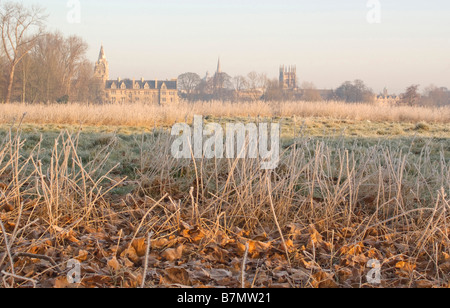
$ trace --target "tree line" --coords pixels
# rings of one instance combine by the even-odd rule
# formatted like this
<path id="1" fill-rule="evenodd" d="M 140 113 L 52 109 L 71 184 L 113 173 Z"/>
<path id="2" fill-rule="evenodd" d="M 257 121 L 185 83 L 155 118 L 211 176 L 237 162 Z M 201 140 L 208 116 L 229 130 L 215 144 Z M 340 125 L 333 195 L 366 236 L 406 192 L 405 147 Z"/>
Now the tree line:
<path id="1" fill-rule="evenodd" d="M 295 89 L 283 89 L 280 84 L 279 80 L 269 78 L 264 74 L 252 72 L 245 76 L 240 75 L 232 77 L 226 73 L 218 73 L 211 77 L 209 76 L 201 78 L 197 73 L 190 72 L 179 75 L 178 82 L 179 95 L 184 99 L 191 101 L 209 101 L 213 100 L 232 101 L 247 101 L 252 100 L 277 101 L 298 100 L 314 102 L 315 101 L 327 101 L 331 100 L 344 101 L 350 103 L 361 103 L 359 102 L 371 103 L 375 102 L 380 96 L 382 99 L 385 93 L 377 94 L 361 80 L 349 81 L 344 82 L 337 88 L 333 90 L 320 90 L 311 82 L 304 82 Z M 437 107 L 450 105 L 450 91 L 444 87 L 437 87 L 432 85 L 424 89 L 422 93 L 419 92 L 420 85 L 412 85 L 405 90 L 405 92 L 399 95 L 390 95 L 389 97 L 399 105 L 418 106 L 432 106 Z"/>
<path id="2" fill-rule="evenodd" d="M 39 6 L 26 7 L 19 3 L 7 2 L 0 5 L 0 30 L 1 34 L 0 51 L 0 101 L 7 102 L 25 102 L 29 103 L 42 102 L 61 102 L 76 101 L 80 102 L 91 101 L 98 101 L 102 99 L 103 86 L 93 77 L 94 69 L 93 63 L 88 60 L 86 56 L 88 45 L 83 39 L 77 36 L 65 36 L 58 32 L 46 32 L 46 24 L 47 16 L 44 9 Z"/>
<path id="3" fill-rule="evenodd" d="M 287 91 L 281 88 L 278 79 L 269 79 L 266 74 L 254 72 L 249 72 L 246 76 L 240 75 L 232 77 L 226 73 L 221 72 L 211 76 L 200 77 L 197 73 L 189 72 L 182 74 L 178 77 L 178 89 L 182 98 L 191 101 L 203 100 L 204 101 L 214 100 L 233 101 L 242 101 L 257 100 L 276 101 L 302 99 L 313 100 L 323 100 L 319 92 L 312 83 L 306 83 L 302 84 L 302 94 L 298 91 Z"/>

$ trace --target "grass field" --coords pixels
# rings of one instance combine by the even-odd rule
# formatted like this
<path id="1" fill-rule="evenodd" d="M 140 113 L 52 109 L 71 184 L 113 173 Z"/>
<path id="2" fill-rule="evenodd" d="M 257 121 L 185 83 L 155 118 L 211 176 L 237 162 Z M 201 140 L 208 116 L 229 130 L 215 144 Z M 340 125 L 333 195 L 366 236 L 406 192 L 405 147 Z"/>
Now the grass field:
<path id="1" fill-rule="evenodd" d="M 1 106 L 0 149 L 0 269 L 3 287 L 176 287 L 185 286 L 204 287 L 448 287 L 450 278 L 449 202 L 450 182 L 450 109 L 437 110 L 407 107 L 383 107 L 368 105 L 348 105 L 338 102 L 314 104 L 293 102 L 271 105 L 259 102 L 252 104 L 182 104 L 176 107 L 114 106 L 49 106 Z M 280 166 L 274 171 L 260 170 L 258 160 L 175 160 L 170 154 L 171 139 L 166 128 L 176 122 L 191 121 L 193 114 L 204 114 L 208 122 L 228 123 L 270 120 L 282 123 L 282 154 Z M 72 285 L 67 281 L 68 263 L 72 258 L 81 262 L 82 282 Z M 366 277 L 371 259 L 381 262 L 381 284 L 369 284 Z"/>

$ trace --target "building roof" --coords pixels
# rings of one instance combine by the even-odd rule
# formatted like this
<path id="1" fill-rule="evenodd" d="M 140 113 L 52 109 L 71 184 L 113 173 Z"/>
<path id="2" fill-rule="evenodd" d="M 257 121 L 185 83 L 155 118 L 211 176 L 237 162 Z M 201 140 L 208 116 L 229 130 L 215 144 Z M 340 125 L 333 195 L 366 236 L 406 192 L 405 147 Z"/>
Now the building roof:
<path id="1" fill-rule="evenodd" d="M 136 80 L 135 79 L 134 84 L 139 86 L 139 89 L 148 89 L 144 87 L 147 83 L 149 89 L 161 89 L 164 83 L 166 85 L 167 89 L 172 90 L 176 90 L 177 88 L 177 82 L 176 80 L 166 81 L 160 80 L 162 81 L 157 81 L 157 88 L 156 85 L 156 81 L 154 80 Z M 122 84 L 126 85 L 126 89 L 136 89 L 133 85 L 133 80 L 127 79 L 123 79 L 125 80 L 110 80 L 106 81 L 106 89 L 112 89 L 114 84 L 117 89 L 120 89 Z"/>

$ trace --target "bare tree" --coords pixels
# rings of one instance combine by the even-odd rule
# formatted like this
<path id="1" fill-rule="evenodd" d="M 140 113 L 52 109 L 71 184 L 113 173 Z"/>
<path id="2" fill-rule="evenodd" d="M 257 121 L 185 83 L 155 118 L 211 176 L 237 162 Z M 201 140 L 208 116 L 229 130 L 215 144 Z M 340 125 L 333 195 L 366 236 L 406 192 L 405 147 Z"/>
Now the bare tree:
<path id="1" fill-rule="evenodd" d="M 239 75 L 232 78 L 232 82 L 235 93 L 235 97 L 239 102 L 241 95 L 242 91 L 246 90 L 248 86 L 248 82 L 246 78 L 243 76 Z"/>
<path id="2" fill-rule="evenodd" d="M 301 87 L 302 89 L 302 100 L 310 102 L 322 101 L 323 100 L 320 94 L 315 85 L 311 82 L 304 82 Z"/>
<path id="3" fill-rule="evenodd" d="M 35 60 L 36 73 L 34 75 L 35 80 L 34 85 L 36 89 L 38 100 L 48 102 L 53 101 L 66 94 L 65 90 L 65 86 L 62 82 L 67 74 L 65 73 L 64 56 L 60 55 L 64 49 L 64 36 L 60 33 L 48 33 L 38 39 L 31 55 Z"/>
<path id="4" fill-rule="evenodd" d="M 87 83 L 92 82 L 94 67 L 86 58 L 86 48 L 87 44 L 80 38 L 74 36 L 65 38 L 59 31 L 54 33 L 47 33 L 38 39 L 34 47 L 29 53 L 17 66 L 11 100 L 15 100 L 21 97 L 22 101 L 33 102 L 38 101 L 53 102 L 57 101 L 62 102 L 66 102 L 75 100 L 88 101 L 92 101 L 90 88 Z M 92 69 L 92 73 L 88 72 Z"/>
<path id="5" fill-rule="evenodd" d="M 277 79 L 267 80 L 267 84 L 264 95 L 264 100 L 266 101 L 279 102 L 283 100 L 284 100 L 284 94 L 279 82 Z"/>
<path id="6" fill-rule="evenodd" d="M 248 86 L 248 82 L 246 78 L 244 76 L 240 75 L 239 75 L 232 78 L 232 82 L 234 90 L 238 92 L 245 90 Z"/>
<path id="7" fill-rule="evenodd" d="M 233 95 L 233 85 L 231 81 L 232 79 L 227 73 L 221 72 L 220 73 L 216 73 L 212 79 L 213 87 L 213 98 L 216 99 L 224 101 L 231 99 Z"/>
<path id="8" fill-rule="evenodd" d="M 420 101 L 421 97 L 418 90 L 419 90 L 420 85 L 412 85 L 406 89 L 406 92 L 401 95 L 401 99 L 402 103 L 406 105 L 411 106 L 417 105 Z"/>
<path id="9" fill-rule="evenodd" d="M 424 92 L 421 103 L 423 105 L 438 107 L 447 106 L 445 105 L 450 105 L 450 92 L 447 88 L 443 87 L 438 87 L 434 85 L 431 85 L 425 89 Z"/>
<path id="10" fill-rule="evenodd" d="M 256 72 L 250 72 L 247 76 L 249 90 L 253 93 L 253 100 L 257 100 L 261 96 L 260 94 L 265 92 L 269 83 L 267 76 L 264 74 L 260 74 Z"/>
<path id="11" fill-rule="evenodd" d="M 196 91 L 202 81 L 199 75 L 195 73 L 190 72 L 182 74 L 178 78 L 178 86 L 180 91 L 184 92 L 188 99 L 192 99 L 192 94 Z"/>
<path id="12" fill-rule="evenodd" d="M 6 97 L 6 103 L 10 102 L 16 66 L 30 51 L 34 46 L 38 38 L 44 32 L 44 23 L 47 17 L 41 7 L 35 6 L 29 8 L 25 7 L 21 4 L 10 2 L 6 2 L 0 6 L 0 26 L 2 47 L 9 66 L 8 73 L 8 83 Z"/>
<path id="13" fill-rule="evenodd" d="M 342 84 L 340 87 L 336 89 L 335 93 L 338 99 L 351 103 L 368 102 L 372 102 L 375 96 L 372 89 L 366 86 L 363 81 L 359 80 L 355 80 L 353 83 L 348 81 Z"/>
<path id="14" fill-rule="evenodd" d="M 81 66 L 85 64 L 85 57 L 88 47 L 87 43 L 84 42 L 83 39 L 77 36 L 71 36 L 64 41 L 62 54 L 64 66 L 65 70 L 64 71 L 63 83 L 65 87 L 67 96 L 71 94 L 71 87 L 74 77 Z"/>

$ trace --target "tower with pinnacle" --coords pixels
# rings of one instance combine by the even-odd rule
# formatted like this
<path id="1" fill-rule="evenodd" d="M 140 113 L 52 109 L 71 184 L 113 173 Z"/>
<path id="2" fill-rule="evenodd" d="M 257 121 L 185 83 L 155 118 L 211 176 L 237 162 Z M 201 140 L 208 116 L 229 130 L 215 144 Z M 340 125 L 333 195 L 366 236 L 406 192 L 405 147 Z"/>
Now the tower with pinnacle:
<path id="1" fill-rule="evenodd" d="M 105 55 L 104 48 L 102 44 L 99 55 L 98 60 L 95 65 L 94 76 L 99 79 L 103 81 L 103 83 L 107 83 L 106 82 L 109 78 L 109 65 Z"/>
<path id="2" fill-rule="evenodd" d="M 283 66 L 280 67 L 280 79 L 279 77 L 280 86 L 284 89 L 290 89 L 290 90 L 299 88 L 298 87 L 297 83 L 297 79 L 296 66 L 291 66 L 287 67 L 283 65 Z"/>

